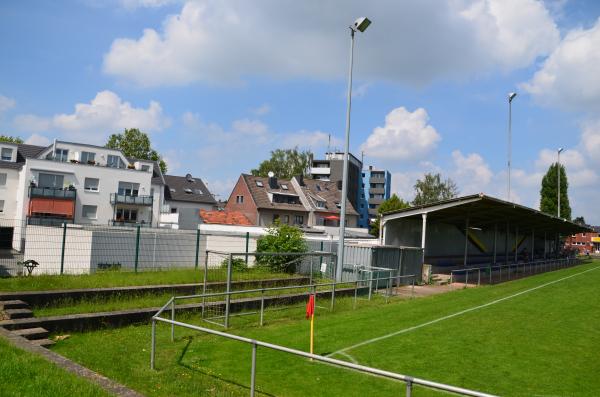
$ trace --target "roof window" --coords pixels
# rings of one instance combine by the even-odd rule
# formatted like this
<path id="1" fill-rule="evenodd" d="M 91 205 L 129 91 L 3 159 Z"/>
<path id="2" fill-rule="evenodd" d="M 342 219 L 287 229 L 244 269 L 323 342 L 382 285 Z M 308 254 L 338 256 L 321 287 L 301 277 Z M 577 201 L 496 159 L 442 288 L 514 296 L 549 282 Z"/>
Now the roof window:
<path id="1" fill-rule="evenodd" d="M 256 185 L 259 187 L 264 187 L 264 185 L 262 181 L 256 180 Z"/>
<path id="2" fill-rule="evenodd" d="M 281 188 L 284 190 L 288 190 L 288 188 L 287 184 L 281 184 Z"/>
<path id="3" fill-rule="evenodd" d="M 192 194 L 192 189 L 188 188 L 186 188 L 184 189 L 185 193 Z"/>

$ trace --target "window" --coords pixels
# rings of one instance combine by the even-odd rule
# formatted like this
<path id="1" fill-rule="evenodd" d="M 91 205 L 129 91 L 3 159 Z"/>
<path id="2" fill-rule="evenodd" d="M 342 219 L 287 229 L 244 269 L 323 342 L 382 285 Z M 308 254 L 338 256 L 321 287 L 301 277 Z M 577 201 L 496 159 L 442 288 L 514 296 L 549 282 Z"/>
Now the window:
<path id="1" fill-rule="evenodd" d="M 38 187 L 49 188 L 63 188 L 64 179 L 64 175 L 49 174 L 41 173 L 39 174 Z"/>
<path id="2" fill-rule="evenodd" d="M 95 153 L 82 151 L 81 154 L 81 163 L 89 163 L 94 164 L 95 162 Z"/>
<path id="3" fill-rule="evenodd" d="M 289 215 L 284 215 L 283 218 L 283 223 L 288 224 L 289 224 Z"/>
<path id="4" fill-rule="evenodd" d="M 177 192 L 176 191 L 176 189 L 172 188 L 170 188 L 170 192 L 173 193 Z"/>
<path id="5" fill-rule="evenodd" d="M 319 208 L 324 208 L 326 207 L 326 203 L 323 201 L 316 201 L 316 207 Z"/>
<path id="6" fill-rule="evenodd" d="M 170 211 L 172 214 L 177 213 L 177 208 L 175 207 L 171 207 Z"/>
<path id="7" fill-rule="evenodd" d="M 148 165 L 142 165 L 141 167 L 141 171 L 147 172 L 150 171 L 150 166 Z"/>
<path id="8" fill-rule="evenodd" d="M 279 214 L 274 214 L 273 217 L 273 223 L 275 223 L 279 220 L 280 216 Z"/>
<path id="9" fill-rule="evenodd" d="M 302 225 L 303 223 L 303 216 L 301 215 L 295 215 L 294 218 L 294 224 L 297 224 Z"/>
<path id="10" fill-rule="evenodd" d="M 201 189 L 195 189 L 194 192 L 199 195 L 202 195 L 203 193 Z"/>
<path id="11" fill-rule="evenodd" d="M 119 182 L 118 190 L 118 194 L 120 195 L 131 196 L 138 196 L 139 190 L 139 184 L 135 183 L 123 182 Z"/>
<path id="12" fill-rule="evenodd" d="M 1 151 L 1 160 L 7 161 L 11 161 L 12 159 L 13 148 L 2 148 Z"/>
<path id="13" fill-rule="evenodd" d="M 87 178 L 86 176 L 84 183 L 84 190 L 87 191 L 92 191 L 96 192 L 100 189 L 98 187 L 99 185 L 99 179 L 97 178 Z"/>
<path id="14" fill-rule="evenodd" d="M 54 159 L 57 161 L 66 162 L 68 159 L 68 149 L 61 149 L 57 148 L 56 150 L 55 148 Z"/>
<path id="15" fill-rule="evenodd" d="M 287 184 L 281 184 L 281 188 L 284 190 L 288 190 L 288 188 Z"/>
<path id="16" fill-rule="evenodd" d="M 188 188 L 186 188 L 184 189 L 185 193 L 190 194 L 192 194 L 193 190 L 192 192 L 192 189 Z"/>
<path id="17" fill-rule="evenodd" d="M 4 213 L 4 205 L 5 201 L 4 200 L 0 200 L 0 213 Z"/>
<path id="18" fill-rule="evenodd" d="M 264 185 L 262 181 L 257 180 L 256 183 L 257 186 L 260 187 L 264 187 Z"/>
<path id="19" fill-rule="evenodd" d="M 82 208 L 82 216 L 83 218 L 92 219 L 96 219 L 97 217 L 97 206 L 91 205 L 83 205 Z"/>
<path id="20" fill-rule="evenodd" d="M 236 197 L 236 203 L 240 204 L 244 202 L 244 197 L 243 195 L 239 195 L 237 196 Z"/>
<path id="21" fill-rule="evenodd" d="M 6 184 L 7 178 L 7 174 L 5 173 L 0 173 L 0 186 L 5 186 Z"/>
<path id="22" fill-rule="evenodd" d="M 338 202 L 335 203 L 335 204 L 337 208 L 341 208 L 341 204 Z"/>
<path id="23" fill-rule="evenodd" d="M 116 212 L 117 221 L 137 221 L 137 210 L 135 209 L 130 209 L 118 208 Z"/>
<path id="24" fill-rule="evenodd" d="M 107 158 L 107 167 L 116 168 L 125 168 L 125 165 L 120 156 L 114 155 L 108 155 Z"/>
<path id="25" fill-rule="evenodd" d="M 317 184 L 316 187 L 317 191 L 321 191 L 322 190 L 320 185 Z"/>

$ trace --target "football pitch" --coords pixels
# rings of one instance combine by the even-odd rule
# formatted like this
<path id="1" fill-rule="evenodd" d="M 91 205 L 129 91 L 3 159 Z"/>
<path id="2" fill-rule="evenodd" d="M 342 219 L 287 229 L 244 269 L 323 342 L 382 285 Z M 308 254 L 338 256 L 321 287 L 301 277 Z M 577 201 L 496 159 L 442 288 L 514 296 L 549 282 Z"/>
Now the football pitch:
<path id="1" fill-rule="evenodd" d="M 497 395 L 524 396 L 597 396 L 600 389 L 600 260 L 587 264 L 534 276 L 498 285 L 464 289 L 430 297 L 408 300 L 375 301 L 351 311 L 351 298 L 332 314 L 317 303 L 315 353 L 376 368 Z M 170 326 L 159 323 L 155 372 L 149 369 L 150 325 L 75 334 L 56 345 L 53 349 L 103 374 L 150 396 L 247 396 L 249 392 L 251 346 L 177 327 L 175 343 L 170 341 Z M 256 385 L 259 395 L 284 396 L 404 396 L 404 383 L 387 380 L 315 362 L 285 353 L 258 348 Z M 296 306 L 270 319 L 265 327 L 257 327 L 250 315 L 233 320 L 231 333 L 300 350 L 307 351 L 309 322 L 305 320 L 303 306 Z M 443 395 L 437 391 L 415 387 L 413 396 Z M 190 316 L 184 321 L 205 326 L 197 317 Z"/>

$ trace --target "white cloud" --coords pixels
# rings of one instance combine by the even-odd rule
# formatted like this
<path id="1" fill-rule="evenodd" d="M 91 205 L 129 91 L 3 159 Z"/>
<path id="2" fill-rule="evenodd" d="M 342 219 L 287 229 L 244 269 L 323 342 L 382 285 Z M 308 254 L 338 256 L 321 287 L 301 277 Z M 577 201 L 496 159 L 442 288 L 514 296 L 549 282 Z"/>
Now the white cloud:
<path id="1" fill-rule="evenodd" d="M 584 124 L 583 129 L 581 140 L 581 145 L 588 156 L 591 160 L 597 164 L 600 164 L 600 121 L 590 121 Z"/>
<path id="2" fill-rule="evenodd" d="M 42 146 L 48 146 L 50 143 L 50 139 L 42 135 L 35 133 L 25 140 L 25 143 L 28 144 Z"/>
<path id="3" fill-rule="evenodd" d="M 285 148 L 292 148 L 297 146 L 302 149 L 309 149 L 314 152 L 319 149 L 324 149 L 328 147 L 330 139 L 331 137 L 331 147 L 339 147 L 343 143 L 338 139 L 323 131 L 307 131 L 303 130 L 298 132 L 283 135 L 281 139 L 281 146 Z"/>
<path id="4" fill-rule="evenodd" d="M 425 109 L 421 108 L 417 109 L 412 113 L 403 107 L 399 107 L 391 111 L 385 118 L 385 125 L 382 127 L 376 127 L 366 141 L 361 145 L 361 149 L 368 156 L 383 159 L 403 161 L 417 159 L 433 150 L 441 139 L 435 128 L 428 124 L 429 118 Z"/>
<path id="5" fill-rule="evenodd" d="M 507 70 L 527 66 L 538 57 L 547 55 L 558 40 L 558 30 L 543 3 L 537 0 L 460 0 L 370 3 L 357 0 L 321 4 L 317 14 L 313 3 L 290 0 L 214 1 L 187 1 L 179 14 L 166 17 L 160 30 L 146 28 L 138 38 L 117 38 L 104 57 L 103 69 L 107 73 L 145 86 L 162 85 L 180 85 L 198 81 L 229 83 L 238 81 L 249 75 L 259 75 L 274 78 L 297 78 L 338 79 L 344 77 L 348 58 L 348 42 L 347 25 L 358 15 L 369 15 L 375 23 L 357 41 L 356 67 L 362 78 L 387 80 L 424 84 L 439 78 L 466 78 L 500 68 Z"/>
<path id="6" fill-rule="evenodd" d="M 154 132 L 159 131 L 169 126 L 170 122 L 163 114 L 161 104 L 152 100 L 147 108 L 135 108 L 128 102 L 123 101 L 118 95 L 110 91 L 103 91 L 98 93 L 90 103 L 76 103 L 74 112 L 69 114 L 58 114 L 48 118 L 35 115 L 17 115 L 14 120 L 15 127 L 21 131 L 30 132 L 57 131 L 64 137 L 84 142 L 99 143 L 105 139 L 109 134 L 120 132 L 126 128 L 138 128 L 145 132 Z"/>
<path id="7" fill-rule="evenodd" d="M 134 10 L 138 8 L 158 8 L 162 7 L 179 2 L 179 0 L 119 0 L 120 6 L 129 10 Z"/>
<path id="8" fill-rule="evenodd" d="M 251 110 L 252 113 L 257 116 L 262 116 L 267 114 L 271 112 L 271 106 L 268 104 L 264 104 L 260 106 Z"/>
<path id="9" fill-rule="evenodd" d="M 483 192 L 489 185 L 493 177 L 493 173 L 489 166 L 479 154 L 473 153 L 465 156 L 458 150 L 452 151 L 452 158 L 454 163 L 455 169 L 452 174 L 452 179 L 454 179 L 460 187 L 461 195 L 472 194 Z"/>
<path id="10" fill-rule="evenodd" d="M 16 102 L 14 99 L 4 96 L 0 94 L 0 115 L 4 112 L 11 109 L 15 107 Z"/>
<path id="11" fill-rule="evenodd" d="M 600 74 L 597 67 L 600 63 L 600 52 L 596 49 L 600 48 L 600 18 L 593 27 L 589 29 L 577 29 L 570 31 L 545 61 L 542 67 L 534 75 L 530 81 L 521 85 L 523 89 L 530 93 L 538 103 L 566 109 L 596 111 L 600 106 Z"/>

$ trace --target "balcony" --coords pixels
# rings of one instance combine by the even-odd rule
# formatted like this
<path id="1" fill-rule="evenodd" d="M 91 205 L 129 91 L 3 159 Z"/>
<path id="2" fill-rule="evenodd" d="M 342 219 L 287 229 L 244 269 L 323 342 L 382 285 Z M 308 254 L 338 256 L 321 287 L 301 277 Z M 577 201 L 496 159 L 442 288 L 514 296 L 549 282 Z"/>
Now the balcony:
<path id="1" fill-rule="evenodd" d="M 41 187 L 29 186 L 29 198 L 40 198 L 57 199 L 76 200 L 76 189 L 72 188 L 68 189 L 59 188 Z"/>
<path id="2" fill-rule="evenodd" d="M 151 223 L 140 221 L 142 222 L 134 221 L 117 220 L 113 220 L 109 222 L 113 225 L 112 226 L 133 227 L 139 227 L 137 226 L 144 227 L 151 227 Z"/>
<path id="3" fill-rule="evenodd" d="M 384 177 L 372 176 L 369 179 L 369 183 L 384 184 L 386 183 L 386 179 Z"/>
<path id="4" fill-rule="evenodd" d="M 61 226 L 65 223 L 73 223 L 73 219 L 63 218 L 59 217 L 43 216 L 37 216 L 27 216 L 27 224 L 37 226 L 50 226 L 57 227 Z"/>
<path id="5" fill-rule="evenodd" d="M 310 171 L 312 175 L 330 175 L 331 173 L 331 168 L 327 167 L 312 167 L 310 170 Z"/>
<path id="6" fill-rule="evenodd" d="M 383 195 L 385 194 L 385 190 L 382 186 L 381 188 L 377 187 L 378 188 L 370 188 L 369 191 L 370 194 L 379 194 Z"/>
<path id="7" fill-rule="evenodd" d="M 115 193 L 111 193 L 110 200 L 111 204 L 124 204 L 146 206 L 153 206 L 153 196 L 133 196 Z"/>

